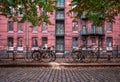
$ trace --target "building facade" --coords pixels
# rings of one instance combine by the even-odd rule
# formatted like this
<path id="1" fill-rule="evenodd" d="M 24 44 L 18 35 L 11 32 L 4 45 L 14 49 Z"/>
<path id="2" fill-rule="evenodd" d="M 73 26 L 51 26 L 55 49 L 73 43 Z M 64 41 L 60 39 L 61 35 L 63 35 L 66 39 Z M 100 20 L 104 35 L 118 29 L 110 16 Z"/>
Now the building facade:
<path id="1" fill-rule="evenodd" d="M 103 47 L 107 50 L 112 50 L 113 48 L 113 46 L 120 46 L 120 13 L 119 15 L 115 17 L 115 23 L 113 23 L 105 22 L 103 26 L 95 28 L 97 27 L 89 20 L 85 17 L 83 16 L 75 22 L 72 21 L 72 20 L 76 14 L 77 13 L 73 13 L 72 16 L 68 16 L 67 12 L 73 7 L 69 6 L 70 0 L 59 0 L 56 4 L 56 6 L 60 7 L 60 9 L 54 12 L 53 15 L 50 15 L 50 21 L 55 25 L 47 25 L 45 22 L 40 26 L 32 28 L 29 26 L 32 25 L 28 22 L 21 23 L 17 22 L 14 22 L 11 20 L 2 16 L 0 16 L 0 48 L 3 50 L 16 50 L 21 51 L 26 50 L 27 46 L 30 50 L 38 49 L 39 46 L 42 46 L 46 44 L 49 46 L 54 46 L 57 53 L 58 52 L 64 52 L 73 48 L 77 48 L 80 46 L 84 45 L 84 47 L 91 46 L 89 45 L 98 46 L 102 49 Z M 22 14 L 19 14 L 18 17 L 22 17 Z"/>

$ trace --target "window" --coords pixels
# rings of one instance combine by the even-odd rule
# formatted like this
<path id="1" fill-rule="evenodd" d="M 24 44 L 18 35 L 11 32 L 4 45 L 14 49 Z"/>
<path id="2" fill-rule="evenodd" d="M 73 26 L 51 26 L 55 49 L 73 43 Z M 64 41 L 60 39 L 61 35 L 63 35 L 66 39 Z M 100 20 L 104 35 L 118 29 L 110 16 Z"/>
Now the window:
<path id="1" fill-rule="evenodd" d="M 97 30 L 99 34 L 103 34 L 104 30 L 103 32 L 103 27 L 101 26 L 96 28 L 98 29 Z"/>
<path id="2" fill-rule="evenodd" d="M 32 29 L 32 33 L 38 33 L 38 27 L 35 27 L 35 25 Z"/>
<path id="3" fill-rule="evenodd" d="M 91 31 L 92 33 L 96 33 L 96 25 L 93 24 L 92 27 Z"/>
<path id="4" fill-rule="evenodd" d="M 14 11 L 15 10 L 11 7 L 9 7 L 10 10 L 9 11 L 10 15 L 13 15 Z"/>
<path id="5" fill-rule="evenodd" d="M 48 43 L 47 40 L 48 42 L 47 37 L 42 37 L 42 46 L 43 46 Z"/>
<path id="6" fill-rule="evenodd" d="M 33 37 L 32 40 L 32 47 L 38 47 L 38 41 L 36 37 Z"/>
<path id="7" fill-rule="evenodd" d="M 56 14 L 56 19 L 64 19 L 64 11 L 57 11 Z"/>
<path id="8" fill-rule="evenodd" d="M 72 25 L 73 32 L 76 31 L 78 31 L 78 22 L 73 22 Z"/>
<path id="9" fill-rule="evenodd" d="M 64 34 L 64 23 L 57 23 L 56 26 L 56 34 Z"/>
<path id="10" fill-rule="evenodd" d="M 57 0 L 58 3 L 64 3 L 64 0 Z"/>
<path id="11" fill-rule="evenodd" d="M 13 47 L 13 39 L 14 38 L 10 37 L 8 39 L 8 47 Z"/>
<path id="12" fill-rule="evenodd" d="M 14 22 L 10 21 L 8 23 L 8 32 L 13 32 L 13 27 L 14 29 L 13 24 L 13 23 Z"/>
<path id="13" fill-rule="evenodd" d="M 87 34 L 87 29 L 86 25 L 83 25 L 82 30 L 82 34 Z"/>
<path id="14" fill-rule="evenodd" d="M 96 39 L 97 38 L 93 37 L 90 39 L 92 40 L 92 44 L 96 44 Z"/>
<path id="15" fill-rule="evenodd" d="M 107 32 L 112 32 L 112 25 L 113 27 L 112 23 L 108 22 L 110 23 L 107 23 Z"/>
<path id="16" fill-rule="evenodd" d="M 21 16 L 19 17 L 23 16 L 22 10 L 22 6 L 20 4 L 18 7 L 18 16 Z"/>
<path id="17" fill-rule="evenodd" d="M 75 37 L 73 39 L 73 48 L 76 47 L 74 48 L 78 47 L 78 39 L 79 38 Z"/>
<path id="18" fill-rule="evenodd" d="M 47 23 L 45 22 L 43 22 L 42 27 L 42 32 L 47 32 Z"/>
<path id="19" fill-rule="evenodd" d="M 23 28 L 22 25 L 23 27 L 22 23 L 18 23 L 18 33 L 22 33 L 23 32 Z"/>
<path id="20" fill-rule="evenodd" d="M 72 17 L 76 17 L 78 13 L 79 12 L 72 12 Z"/>
<path id="21" fill-rule="evenodd" d="M 64 7 L 64 0 L 57 0 L 57 7 Z"/>
<path id="22" fill-rule="evenodd" d="M 86 16 L 87 12 L 88 11 L 84 11 L 81 16 L 81 19 L 87 19 L 87 14 Z"/>
<path id="23" fill-rule="evenodd" d="M 18 44 L 17 42 L 18 46 L 18 47 L 22 47 L 22 38 L 19 37 L 18 40 Z"/>
<path id="24" fill-rule="evenodd" d="M 83 49 L 85 47 L 87 47 L 87 38 L 83 38 L 82 42 L 83 40 L 82 44 L 83 43 L 82 45 Z"/>
<path id="25" fill-rule="evenodd" d="M 112 37 L 108 37 L 107 40 L 106 45 L 107 43 L 107 47 L 112 47 Z"/>
<path id="26" fill-rule="evenodd" d="M 61 52 L 65 51 L 64 50 L 64 39 L 62 38 L 57 38 L 56 41 L 56 51 Z"/>
<path id="27" fill-rule="evenodd" d="M 112 37 L 108 37 L 106 41 L 107 47 L 106 46 L 107 50 L 110 50 L 111 52 L 112 48 Z"/>

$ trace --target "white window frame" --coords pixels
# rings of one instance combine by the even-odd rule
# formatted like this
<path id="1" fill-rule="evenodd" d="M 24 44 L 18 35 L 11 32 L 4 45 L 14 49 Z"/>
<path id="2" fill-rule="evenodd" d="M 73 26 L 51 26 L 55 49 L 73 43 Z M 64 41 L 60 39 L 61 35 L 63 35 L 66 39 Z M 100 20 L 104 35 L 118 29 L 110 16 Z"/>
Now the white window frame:
<path id="1" fill-rule="evenodd" d="M 78 37 L 73 37 L 73 41 L 72 42 L 73 48 L 78 49 Z"/>
<path id="2" fill-rule="evenodd" d="M 108 37 L 107 37 L 106 41 L 107 39 L 106 44 L 107 42 L 106 49 L 108 50 L 112 50 L 112 43 L 113 45 L 112 40 L 113 40 L 112 37 Z M 108 38 L 109 40 L 111 38 L 111 42 L 108 42 Z"/>
<path id="3" fill-rule="evenodd" d="M 19 17 L 23 17 L 23 13 L 18 12 L 18 15 Z M 17 8 L 19 12 L 20 7 L 21 9 L 22 7 L 22 5 L 18 5 L 18 8 Z"/>
<path id="4" fill-rule="evenodd" d="M 9 51 L 13 51 L 14 49 L 14 38 L 12 37 L 8 37 L 8 49 Z M 13 42 L 10 44 L 9 42 L 9 38 L 11 38 Z"/>
<path id="5" fill-rule="evenodd" d="M 19 33 L 23 33 L 23 23 L 18 23 L 18 28 L 17 26 L 18 32 Z"/>
<path id="6" fill-rule="evenodd" d="M 112 33 L 113 24 L 109 22 L 108 21 L 106 28 L 107 26 L 106 31 L 107 29 L 107 33 Z"/>
<path id="7" fill-rule="evenodd" d="M 33 37 L 32 40 L 32 47 L 38 47 L 38 38 L 37 37 Z"/>
<path id="8" fill-rule="evenodd" d="M 37 28 L 36 26 L 32 28 L 32 33 L 38 33 L 38 26 Z"/>
<path id="9" fill-rule="evenodd" d="M 8 24 L 8 33 L 13 33 L 14 31 L 14 22 L 13 21 L 9 21 Z M 12 30 L 9 29 L 13 28 L 12 29 Z M 10 25 L 10 23 L 11 23 L 11 24 Z"/>
<path id="10" fill-rule="evenodd" d="M 56 34 L 64 34 L 64 23 L 57 23 L 56 26 Z"/>
<path id="11" fill-rule="evenodd" d="M 72 22 L 72 29 L 74 33 L 78 33 L 78 22 L 76 21 L 77 22 Z"/>
<path id="12" fill-rule="evenodd" d="M 46 22 L 43 22 L 42 27 L 42 33 L 47 33 L 48 31 L 48 26 Z"/>
<path id="13" fill-rule="evenodd" d="M 96 43 L 96 39 L 97 38 L 93 37 L 91 39 L 92 44 L 95 45 Z"/>

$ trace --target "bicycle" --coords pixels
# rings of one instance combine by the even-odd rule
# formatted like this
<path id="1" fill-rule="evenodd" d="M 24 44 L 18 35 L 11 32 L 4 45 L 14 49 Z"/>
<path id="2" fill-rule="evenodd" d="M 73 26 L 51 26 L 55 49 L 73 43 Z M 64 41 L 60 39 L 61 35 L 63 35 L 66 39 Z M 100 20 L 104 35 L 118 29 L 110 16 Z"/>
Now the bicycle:
<path id="1" fill-rule="evenodd" d="M 88 49 L 84 50 L 80 49 L 80 53 L 81 52 L 79 55 L 81 56 L 79 56 L 80 58 L 79 59 L 82 63 L 83 61 L 92 62 L 96 62 L 98 59 L 98 48 L 92 49 L 91 50 L 91 45 L 90 47 L 86 48 Z M 89 48 L 90 48 L 89 50 L 88 48 Z"/>
<path id="2" fill-rule="evenodd" d="M 39 47 L 39 50 L 35 50 L 32 52 L 32 56 L 33 60 L 37 61 L 40 60 L 38 61 L 48 62 L 55 61 L 56 60 L 56 56 L 54 51 L 50 49 L 54 46 L 50 47 L 46 48 L 48 49 L 42 49 L 42 47 Z"/>
<path id="3" fill-rule="evenodd" d="M 89 62 L 96 61 L 97 61 L 98 57 L 98 50 L 94 49 L 96 50 L 90 50 L 86 49 L 88 50 L 83 50 L 81 46 L 80 46 L 78 50 L 72 49 L 70 52 L 66 53 L 65 54 L 65 58 L 67 62 L 81 62 L 85 61 L 83 62 L 87 61 Z M 91 47 L 91 46 L 90 45 L 90 47 Z"/>
<path id="4" fill-rule="evenodd" d="M 79 51 L 73 48 L 72 50 L 64 53 L 65 61 L 66 62 L 76 62 L 79 58 L 78 51 L 79 53 Z"/>

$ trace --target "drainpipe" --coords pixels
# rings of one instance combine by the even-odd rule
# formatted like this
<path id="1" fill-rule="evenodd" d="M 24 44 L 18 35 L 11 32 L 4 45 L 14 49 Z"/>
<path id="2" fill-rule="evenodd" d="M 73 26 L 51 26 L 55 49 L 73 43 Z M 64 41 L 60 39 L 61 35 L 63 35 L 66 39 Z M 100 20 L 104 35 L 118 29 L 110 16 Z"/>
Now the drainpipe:
<path id="1" fill-rule="evenodd" d="M 99 59 L 100 55 L 100 35 L 98 38 L 98 52 L 97 61 Z"/>
<path id="2" fill-rule="evenodd" d="M 28 52 L 28 37 L 29 39 L 28 34 L 28 21 L 26 21 L 26 52 Z"/>

